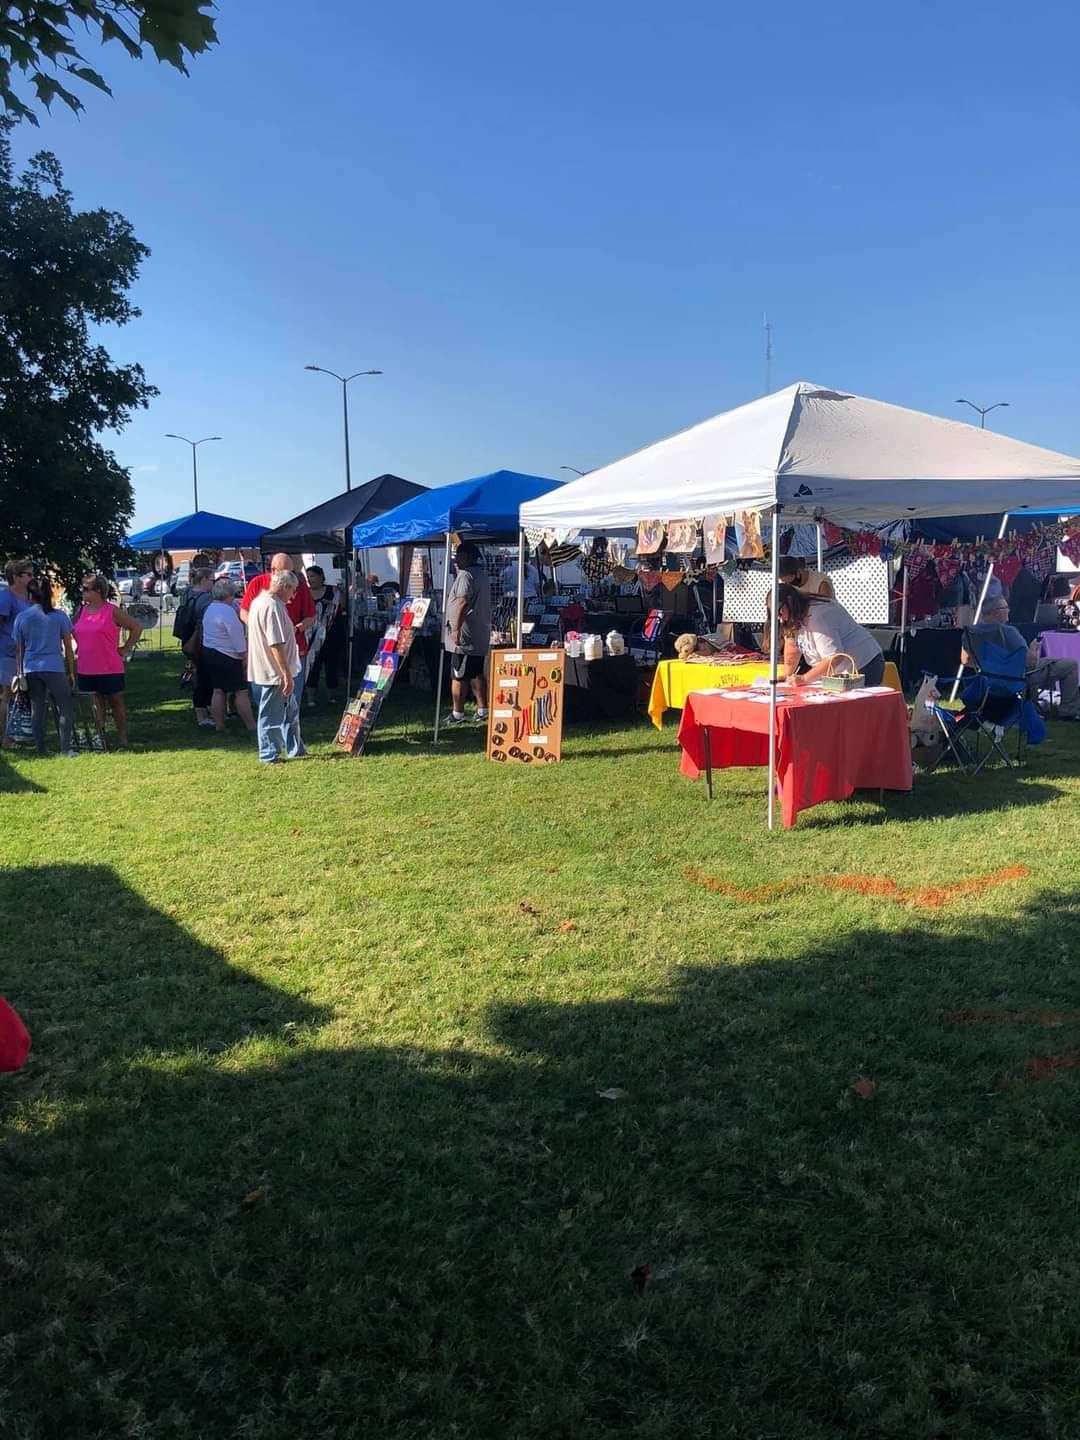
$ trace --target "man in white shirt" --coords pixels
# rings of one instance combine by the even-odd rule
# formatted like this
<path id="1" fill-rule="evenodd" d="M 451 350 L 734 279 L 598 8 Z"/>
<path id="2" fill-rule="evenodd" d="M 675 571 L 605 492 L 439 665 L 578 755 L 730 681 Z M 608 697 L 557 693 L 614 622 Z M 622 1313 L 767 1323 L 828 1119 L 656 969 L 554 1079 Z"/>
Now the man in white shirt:
<path id="1" fill-rule="evenodd" d="M 525 601 L 537 597 L 541 594 L 542 580 L 537 565 L 526 556 L 524 571 L 524 587 L 523 594 Z M 518 587 L 518 563 L 516 559 L 503 568 L 501 575 L 503 594 L 516 596 Z"/>
<path id="2" fill-rule="evenodd" d="M 255 710 L 259 760 L 265 764 L 280 763 L 282 749 L 289 760 L 306 755 L 301 736 L 295 683 L 301 667 L 294 625 L 285 607 L 297 587 L 297 577 L 289 569 L 273 572 L 269 587 L 252 598 L 248 616 L 247 676 Z"/>

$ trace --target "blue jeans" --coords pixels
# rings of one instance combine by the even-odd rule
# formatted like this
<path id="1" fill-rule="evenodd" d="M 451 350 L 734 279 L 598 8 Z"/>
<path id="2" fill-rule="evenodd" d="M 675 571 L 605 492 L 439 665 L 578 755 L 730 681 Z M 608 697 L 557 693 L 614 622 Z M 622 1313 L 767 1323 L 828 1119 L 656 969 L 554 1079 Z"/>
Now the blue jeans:
<path id="1" fill-rule="evenodd" d="M 299 719 L 299 709 L 295 692 L 286 698 L 283 694 L 281 685 L 262 685 L 251 681 L 249 687 L 256 712 L 258 750 L 260 763 L 272 763 L 278 759 L 280 751 L 284 749 L 288 758 L 298 758 L 306 753 L 301 737 Z"/>

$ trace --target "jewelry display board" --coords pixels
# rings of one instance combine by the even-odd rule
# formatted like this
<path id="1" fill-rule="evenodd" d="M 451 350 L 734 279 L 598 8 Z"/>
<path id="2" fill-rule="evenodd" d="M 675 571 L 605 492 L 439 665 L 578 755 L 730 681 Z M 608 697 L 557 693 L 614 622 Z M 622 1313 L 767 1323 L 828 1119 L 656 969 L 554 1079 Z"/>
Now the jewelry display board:
<path id="1" fill-rule="evenodd" d="M 360 691 L 346 706 L 335 740 L 335 746 L 356 757 L 362 754 L 398 672 L 424 622 L 431 602 L 428 598 L 414 598 L 401 602 L 395 618 L 387 628 L 371 663 L 366 667 Z"/>
<path id="2" fill-rule="evenodd" d="M 487 757 L 495 762 L 525 764 L 558 762 L 561 758 L 564 700 L 565 657 L 562 649 L 494 649 L 490 652 L 489 711 L 487 735 Z"/>

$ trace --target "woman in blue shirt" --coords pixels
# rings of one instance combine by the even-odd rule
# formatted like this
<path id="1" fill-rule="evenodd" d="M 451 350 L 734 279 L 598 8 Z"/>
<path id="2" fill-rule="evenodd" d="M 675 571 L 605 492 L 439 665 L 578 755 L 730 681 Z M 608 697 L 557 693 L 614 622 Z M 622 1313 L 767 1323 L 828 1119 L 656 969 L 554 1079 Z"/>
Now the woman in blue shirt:
<path id="1" fill-rule="evenodd" d="M 7 708 L 11 684 L 16 672 L 16 655 L 14 637 L 14 623 L 19 613 L 29 607 L 28 586 L 33 576 L 33 567 L 29 561 L 10 561 L 5 568 L 6 588 L 0 589 L 0 732 L 3 748 L 11 748 L 13 743 L 6 735 Z"/>
<path id="2" fill-rule="evenodd" d="M 72 626 L 66 613 L 53 607 L 51 583 L 47 577 L 36 577 L 30 584 L 28 595 L 32 605 L 16 617 L 14 629 L 17 673 L 26 677 L 31 703 L 34 740 L 39 754 L 45 754 L 45 728 L 48 698 L 52 698 L 57 706 L 61 751 L 65 758 L 74 758 L 78 753 L 74 747 L 74 707 L 72 695 L 76 672 L 75 661 L 71 638 Z"/>

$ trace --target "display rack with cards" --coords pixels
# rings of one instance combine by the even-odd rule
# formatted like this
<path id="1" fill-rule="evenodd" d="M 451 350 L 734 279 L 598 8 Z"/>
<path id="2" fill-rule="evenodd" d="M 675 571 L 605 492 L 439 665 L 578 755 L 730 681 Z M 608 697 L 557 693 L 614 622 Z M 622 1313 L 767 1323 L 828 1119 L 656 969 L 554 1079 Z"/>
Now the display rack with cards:
<path id="1" fill-rule="evenodd" d="M 362 754 L 398 672 L 409 653 L 416 635 L 421 630 L 431 602 L 426 598 L 415 598 L 401 602 L 394 619 L 386 629 L 375 655 L 365 670 L 360 691 L 346 706 L 335 740 L 337 747 L 354 756 Z"/>

